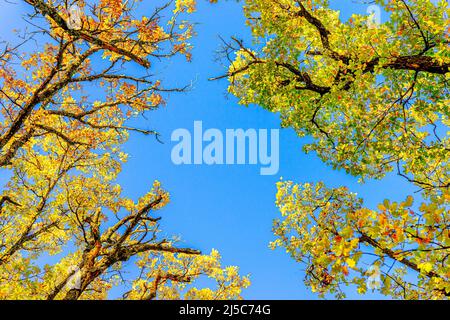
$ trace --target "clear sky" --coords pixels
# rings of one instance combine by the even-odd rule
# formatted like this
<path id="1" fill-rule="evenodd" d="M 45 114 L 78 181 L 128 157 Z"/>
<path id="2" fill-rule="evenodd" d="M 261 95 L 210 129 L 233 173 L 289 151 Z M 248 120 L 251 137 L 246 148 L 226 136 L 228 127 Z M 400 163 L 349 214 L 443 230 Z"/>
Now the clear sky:
<path id="1" fill-rule="evenodd" d="M 291 128 L 280 130 L 280 170 L 276 176 L 263 176 L 259 175 L 259 166 L 249 165 L 219 166 L 197 165 L 174 165 L 171 160 L 171 149 L 176 144 L 170 141 L 172 131 L 179 128 L 192 129 L 194 120 L 202 120 L 204 128 L 232 129 L 239 128 L 269 129 L 278 128 L 280 123 L 278 115 L 270 113 L 257 106 L 245 107 L 239 105 L 234 97 L 226 95 L 227 80 L 208 82 L 209 77 L 223 74 L 225 70 L 215 59 L 215 51 L 220 48 L 219 35 L 226 39 L 234 35 L 250 44 L 251 38 L 242 13 L 242 3 L 231 1 L 222 1 L 214 5 L 200 0 L 197 12 L 189 18 L 198 23 L 196 27 L 197 36 L 191 41 L 194 46 L 193 60 L 190 64 L 181 59 L 174 59 L 167 66 L 155 61 L 156 71 L 166 84 L 172 86 L 181 86 L 192 81 L 193 89 L 185 94 L 171 94 L 165 108 L 147 114 L 147 119 L 140 119 L 132 124 L 141 128 L 156 129 L 161 133 L 164 144 L 158 143 L 154 138 L 133 133 L 124 150 L 130 154 L 128 163 L 124 165 L 119 181 L 127 195 L 135 199 L 147 192 L 153 180 L 158 179 L 171 194 L 171 203 L 159 213 L 163 218 L 161 225 L 167 235 L 181 235 L 183 245 L 198 248 L 207 254 L 212 248 L 219 249 L 225 264 L 239 266 L 242 274 L 251 274 L 252 285 L 242 293 L 246 299 L 310 299 L 317 298 L 303 284 L 304 271 L 282 250 L 271 251 L 267 244 L 274 239 L 271 232 L 272 222 L 279 214 L 274 204 L 276 188 L 275 184 L 282 176 L 284 180 L 291 179 L 299 183 L 323 181 L 333 187 L 344 185 L 364 198 L 367 206 L 373 207 L 387 197 L 393 200 L 402 200 L 413 190 L 399 177 L 393 175 L 381 181 L 370 181 L 363 185 L 357 184 L 357 179 L 324 165 L 314 154 L 305 155 L 301 149 L 307 138 L 298 138 Z M 9 4 L 0 0 L 0 37 L 8 38 L 10 29 L 23 26 L 19 19 L 23 4 Z M 341 18 L 347 19 L 351 13 L 365 13 L 368 6 L 342 1 L 332 1 L 332 7 L 341 10 Z M 143 12 L 150 14 L 155 2 L 144 0 Z M 6 182 L 4 172 L 0 172 L 0 183 Z M 352 298 L 361 298 L 350 290 L 348 296 Z"/>

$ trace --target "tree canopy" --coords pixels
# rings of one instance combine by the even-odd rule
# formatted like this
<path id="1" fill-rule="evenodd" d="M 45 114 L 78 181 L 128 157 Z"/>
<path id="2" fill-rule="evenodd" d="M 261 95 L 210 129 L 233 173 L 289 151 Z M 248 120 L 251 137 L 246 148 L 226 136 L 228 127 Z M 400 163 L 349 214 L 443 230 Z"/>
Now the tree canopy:
<path id="1" fill-rule="evenodd" d="M 139 14 L 139 0 L 78 0 L 75 5 L 63 0 L 22 0 L 28 9 L 26 30 L 17 34 L 17 42 L 0 42 L 0 170 L 8 175 L 8 181 L 0 193 L 0 299 L 106 299 L 112 288 L 119 289 L 122 299 L 240 299 L 242 290 L 249 285 L 249 277 L 240 275 L 237 266 L 223 267 L 217 250 L 203 255 L 198 249 L 181 246 L 177 238 L 162 236 L 161 216 L 170 196 L 159 181 L 149 182 L 149 191 L 138 199 L 130 199 L 116 180 L 127 158 L 123 145 L 131 133 L 159 137 L 158 131 L 129 126 L 131 120 L 143 116 L 167 103 L 167 94 L 186 91 L 189 87 L 172 87 L 151 73 L 158 66 L 180 56 L 191 59 L 190 39 L 195 31 L 187 15 L 195 10 L 194 0 L 177 0 L 155 8 L 150 15 Z M 294 129 L 300 137 L 313 137 L 303 149 L 317 154 L 324 163 L 357 177 L 362 183 L 369 179 L 382 179 L 393 172 L 417 188 L 417 192 L 400 201 L 387 195 L 375 209 L 364 206 L 363 200 L 345 186 L 329 187 L 322 183 L 299 183 L 281 180 L 277 184 L 276 204 L 281 215 L 273 224 L 274 241 L 269 246 L 274 249 L 281 247 L 305 269 L 305 284 L 321 296 L 332 294 L 343 299 L 351 286 L 361 295 L 374 288 L 391 297 L 406 299 L 442 299 L 450 297 L 450 212 L 449 147 L 450 11 L 446 0 L 377 0 L 372 2 L 386 18 L 381 22 L 366 14 L 354 14 L 346 20 L 325 0 L 246 0 L 241 4 L 254 40 L 252 45 L 235 38 L 225 45 L 223 53 L 231 62 L 228 70 L 229 90 L 244 105 L 255 104 L 280 115 L 283 127 Z M 195 284 L 199 278 L 208 278 L 214 282 L 211 288 Z"/>
<path id="2" fill-rule="evenodd" d="M 0 168 L 11 177 L 0 193 L 0 299 L 105 299 L 112 287 L 119 287 L 124 299 L 240 299 L 241 289 L 249 286 L 249 279 L 239 275 L 237 267 L 221 267 L 219 252 L 213 250 L 209 255 L 192 248 L 178 247 L 176 238 L 161 237 L 158 211 L 168 203 L 169 195 L 157 180 L 150 184 L 151 191 L 135 201 L 122 195 L 122 190 L 116 179 L 127 157 L 122 147 L 131 132 L 157 136 L 158 132 L 128 126 L 127 121 L 164 105 L 166 93 L 183 91 L 187 88 L 172 88 L 151 75 L 152 65 L 168 61 L 173 57 L 183 55 L 190 61 L 190 45 L 188 41 L 193 35 L 192 23 L 185 20 L 186 15 L 195 9 L 193 1 L 179 0 L 154 9 L 148 16 L 138 15 L 139 1 L 106 0 L 94 1 L 77 1 L 75 8 L 66 1 L 40 0 L 23 0 L 28 6 L 28 31 L 17 35 L 18 43 L 2 43 L 0 54 Z M 217 283 L 211 287 L 196 287 L 194 281 L 201 277 L 209 277 Z M 55 264 L 43 263 L 49 255 L 57 257 Z M 130 65 L 139 66 L 140 72 L 126 72 Z"/>
<path id="3" fill-rule="evenodd" d="M 256 104 L 281 116 L 283 126 L 292 128 L 301 136 L 311 136 L 314 140 L 304 146 L 306 152 L 314 152 L 327 164 L 360 178 L 361 182 L 371 178 L 381 179 L 389 172 L 397 173 L 418 188 L 419 193 L 409 197 L 403 202 L 384 201 L 376 210 L 364 207 L 361 200 L 345 188 L 328 188 L 323 183 L 299 185 L 291 181 L 279 181 L 276 201 L 283 217 L 275 221 L 273 228 L 276 238 L 271 247 L 284 247 L 293 258 L 304 266 L 306 272 L 305 283 L 320 294 L 334 293 L 339 297 L 345 297 L 344 286 L 354 284 L 360 293 L 367 292 L 368 265 L 373 264 L 381 269 L 381 293 L 398 298 L 444 298 L 450 296 L 449 160 L 449 137 L 450 21 L 447 1 L 411 0 L 378 0 L 373 2 L 388 19 L 374 24 L 374 18 L 364 14 L 353 14 L 347 21 L 341 18 L 338 11 L 330 8 L 328 0 L 245 0 L 244 11 L 255 42 L 249 45 L 236 38 L 225 45 L 224 53 L 232 62 L 226 75 L 230 83 L 229 90 L 243 105 Z"/>

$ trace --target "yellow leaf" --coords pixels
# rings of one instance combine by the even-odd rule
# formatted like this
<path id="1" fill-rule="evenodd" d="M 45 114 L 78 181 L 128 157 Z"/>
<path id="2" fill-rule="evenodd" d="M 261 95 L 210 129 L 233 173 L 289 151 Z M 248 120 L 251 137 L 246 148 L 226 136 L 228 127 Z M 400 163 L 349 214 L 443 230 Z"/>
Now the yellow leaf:
<path id="1" fill-rule="evenodd" d="M 426 273 L 430 272 L 432 270 L 433 266 L 430 262 L 423 262 L 425 263 L 420 263 L 418 266 L 418 267 L 420 270 L 425 272 Z"/>
<path id="2" fill-rule="evenodd" d="M 347 258 L 346 261 L 347 265 L 351 268 L 353 269 L 355 267 L 356 263 L 353 259 L 349 258 Z"/>

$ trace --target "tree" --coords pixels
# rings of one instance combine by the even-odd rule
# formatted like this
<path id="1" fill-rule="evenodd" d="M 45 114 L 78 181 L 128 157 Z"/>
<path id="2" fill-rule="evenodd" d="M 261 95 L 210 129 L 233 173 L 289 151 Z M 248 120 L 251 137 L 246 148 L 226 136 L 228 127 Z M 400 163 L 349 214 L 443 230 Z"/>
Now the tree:
<path id="1" fill-rule="evenodd" d="M 149 72 L 154 63 L 167 61 L 178 54 L 190 59 L 188 39 L 193 35 L 192 24 L 179 18 L 195 10 L 193 1 L 179 0 L 156 9 L 150 16 L 137 16 L 138 1 L 106 0 L 94 1 L 78 1 L 71 7 L 67 1 L 25 0 L 30 9 L 26 19 L 31 29 L 20 35 L 20 44 L 4 43 L 0 56 L 0 168 L 11 176 L 0 195 L 0 299 L 105 299 L 113 286 L 119 286 L 125 299 L 168 299 L 191 298 L 229 299 L 240 297 L 241 289 L 248 286 L 249 278 L 240 276 L 236 267 L 222 268 L 217 250 L 203 256 L 197 249 L 178 247 L 175 238 L 167 239 L 160 236 L 159 218 L 155 213 L 169 202 L 169 195 L 156 180 L 150 191 L 136 201 L 123 196 L 121 187 L 115 181 L 127 156 L 121 148 L 131 131 L 157 136 L 157 132 L 127 126 L 127 121 L 162 105 L 165 93 L 183 91 L 187 88 L 167 88 Z M 217 288 L 196 288 L 193 282 L 204 275 L 217 281 Z M 126 69 L 134 64 L 142 69 L 131 74 Z M 52 265 L 43 263 L 53 254 L 57 262 Z"/>
<path id="2" fill-rule="evenodd" d="M 335 293 L 339 297 L 345 296 L 341 286 L 356 283 L 361 294 L 367 291 L 367 263 L 380 268 L 381 292 L 397 298 L 444 298 L 450 296 L 449 150 L 449 127 L 450 31 L 449 10 L 446 1 L 405 0 L 382 0 L 372 1 L 389 17 L 387 21 L 376 25 L 373 16 L 355 14 L 345 22 L 339 16 L 339 12 L 330 8 L 327 0 L 246 0 L 244 10 L 255 44 L 251 48 L 236 38 L 225 45 L 224 53 L 232 62 L 226 75 L 230 81 L 229 91 L 240 99 L 241 105 L 256 104 L 281 116 L 283 126 L 295 129 L 299 136 L 311 135 L 314 141 L 304 146 L 307 152 L 314 151 L 325 163 L 359 177 L 361 181 L 371 178 L 381 179 L 389 172 L 394 171 L 419 188 L 420 193 L 415 196 L 416 206 L 412 196 L 400 203 L 385 200 L 377 210 L 364 208 L 361 200 L 344 188 L 329 189 L 321 183 L 298 185 L 291 181 L 279 181 L 277 203 L 283 217 L 275 221 L 273 230 L 277 238 L 270 246 L 286 248 L 294 259 L 306 267 L 306 285 L 320 294 Z"/>

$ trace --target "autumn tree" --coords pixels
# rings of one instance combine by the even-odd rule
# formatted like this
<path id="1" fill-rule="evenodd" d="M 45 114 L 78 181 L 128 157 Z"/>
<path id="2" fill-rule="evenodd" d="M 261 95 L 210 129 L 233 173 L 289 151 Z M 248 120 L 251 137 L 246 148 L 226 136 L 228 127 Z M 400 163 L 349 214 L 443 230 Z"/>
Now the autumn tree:
<path id="1" fill-rule="evenodd" d="M 395 298 L 412 299 L 438 299 L 450 296 L 449 133 L 450 26 L 448 1 L 410 0 L 373 0 L 386 18 L 378 24 L 374 16 L 354 14 L 347 20 L 340 18 L 339 11 L 331 9 L 326 0 L 245 0 L 244 12 L 255 42 L 251 46 L 236 38 L 225 45 L 224 53 L 232 62 L 226 75 L 230 83 L 229 91 L 240 99 L 241 105 L 256 104 L 281 116 L 283 127 L 291 127 L 301 136 L 310 136 L 314 139 L 304 147 L 307 152 L 314 152 L 327 164 L 365 180 L 373 178 L 378 179 L 393 171 L 415 186 L 419 192 L 400 202 L 386 200 L 376 208 L 365 208 L 361 200 L 345 188 L 328 188 L 323 183 L 299 185 L 291 181 L 279 181 L 276 202 L 283 216 L 274 223 L 276 239 L 270 246 L 285 248 L 291 257 L 303 265 L 306 273 L 305 283 L 321 295 L 332 293 L 339 297 L 345 297 L 345 285 L 355 285 L 360 294 L 368 291 L 368 268 L 372 265 L 380 270 L 380 291 Z"/>
<path id="2" fill-rule="evenodd" d="M 0 170 L 9 179 L 0 194 L 0 299 L 105 299 L 113 286 L 119 287 L 125 299 L 239 299 L 241 289 L 249 285 L 248 278 L 240 276 L 236 267 L 221 267 L 219 252 L 213 250 L 208 256 L 195 249 L 180 247 L 175 238 L 161 237 L 158 211 L 168 203 L 169 195 L 156 180 L 148 193 L 135 200 L 124 197 L 116 179 L 127 156 L 121 148 L 130 133 L 156 135 L 156 131 L 127 126 L 127 121 L 164 105 L 166 92 L 183 91 L 187 88 L 169 88 L 151 74 L 155 64 L 167 63 L 174 56 L 183 55 L 190 60 L 189 38 L 193 35 L 192 24 L 182 18 L 195 9 L 193 1 L 179 0 L 154 9 L 149 15 L 138 14 L 139 1 L 106 0 L 93 1 L 25 0 L 27 29 L 17 33 L 17 43 L 2 43 L 0 55 Z M 200 277 L 208 277 L 215 280 L 217 287 L 196 288 L 194 281 Z M 45 263 L 53 255 L 56 264 Z"/>

